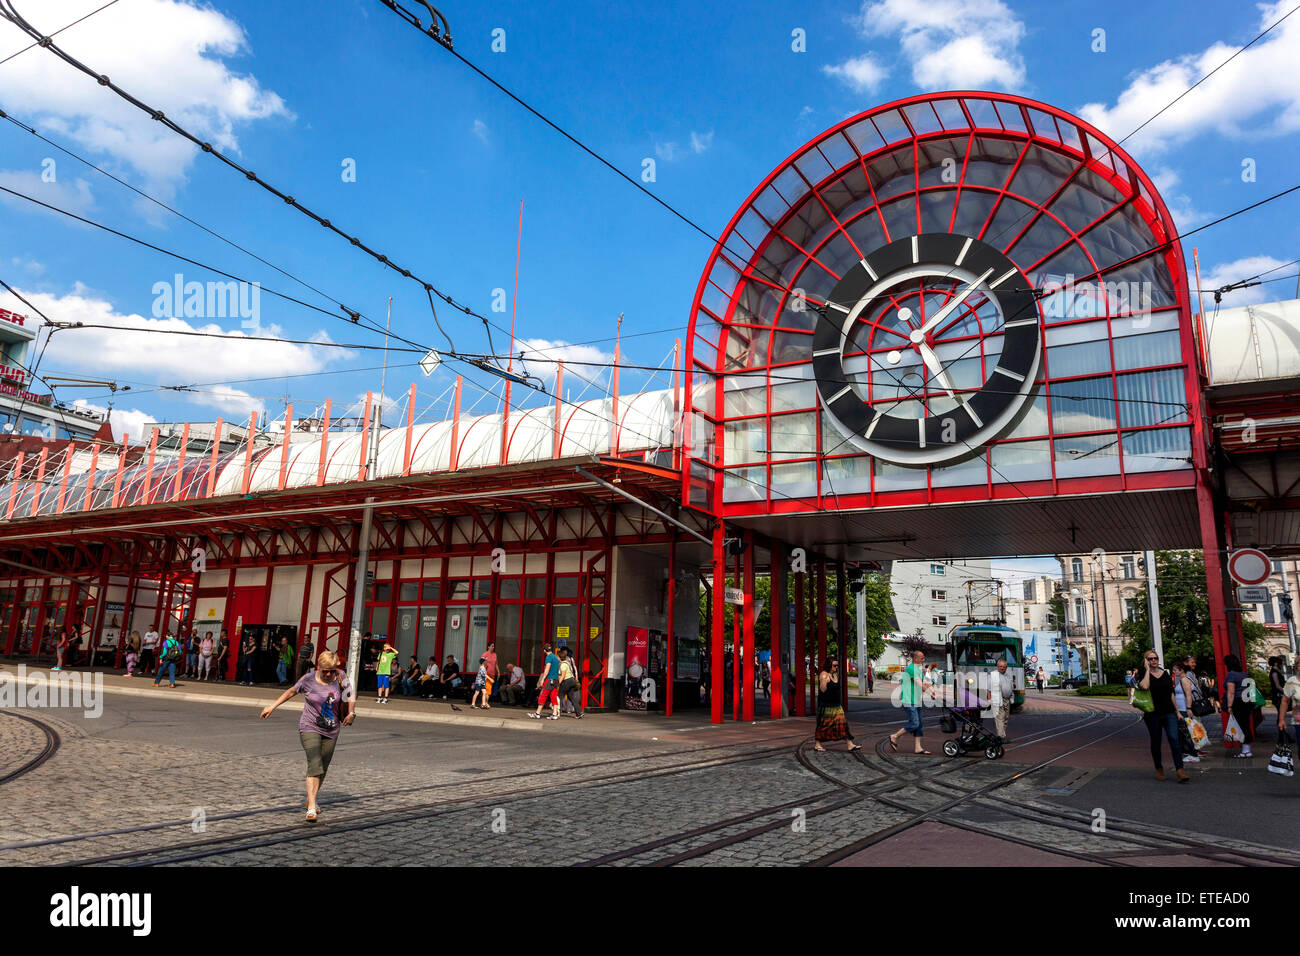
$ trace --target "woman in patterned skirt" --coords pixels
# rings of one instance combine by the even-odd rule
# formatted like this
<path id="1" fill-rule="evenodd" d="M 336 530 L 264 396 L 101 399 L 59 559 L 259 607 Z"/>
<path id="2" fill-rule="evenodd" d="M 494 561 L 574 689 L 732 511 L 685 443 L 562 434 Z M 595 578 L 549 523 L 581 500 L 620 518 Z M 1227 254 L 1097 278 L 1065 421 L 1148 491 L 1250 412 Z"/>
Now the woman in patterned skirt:
<path id="1" fill-rule="evenodd" d="M 861 750 L 860 745 L 856 745 L 845 715 L 838 669 L 839 663 L 838 659 L 832 658 L 827 665 L 824 661 L 819 677 L 818 709 L 814 751 L 824 752 L 823 741 L 848 740 L 848 751 Z"/>

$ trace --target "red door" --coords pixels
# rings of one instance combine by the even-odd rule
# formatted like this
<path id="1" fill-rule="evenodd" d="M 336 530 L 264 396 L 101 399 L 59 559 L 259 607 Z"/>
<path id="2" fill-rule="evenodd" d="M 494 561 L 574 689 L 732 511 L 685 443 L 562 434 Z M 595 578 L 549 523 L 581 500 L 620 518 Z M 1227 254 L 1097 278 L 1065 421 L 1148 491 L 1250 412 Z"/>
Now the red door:
<path id="1" fill-rule="evenodd" d="M 230 640 L 230 652 L 227 659 L 226 678 L 233 679 L 237 672 L 237 664 L 242 643 L 242 628 L 247 626 L 265 624 L 269 595 L 266 586 L 234 587 L 230 605 L 227 609 L 225 618 Z"/>

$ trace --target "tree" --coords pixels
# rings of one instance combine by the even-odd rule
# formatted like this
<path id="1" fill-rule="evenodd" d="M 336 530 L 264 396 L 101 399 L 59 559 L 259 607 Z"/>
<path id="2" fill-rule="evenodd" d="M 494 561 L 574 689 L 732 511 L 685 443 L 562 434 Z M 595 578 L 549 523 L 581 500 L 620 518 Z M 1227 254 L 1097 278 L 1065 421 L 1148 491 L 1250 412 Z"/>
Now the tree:
<path id="1" fill-rule="evenodd" d="M 1203 555 L 1201 551 L 1157 551 L 1155 555 L 1155 570 L 1159 599 L 1162 640 L 1166 661 L 1175 661 L 1191 653 L 1204 663 L 1215 659 L 1210 623 L 1208 592 Z M 1104 660 L 1108 676 L 1121 676 L 1124 670 L 1140 666 L 1142 655 L 1151 645 L 1150 611 L 1147 593 L 1144 588 L 1134 598 L 1132 617 L 1121 624 L 1120 631 L 1128 639 L 1120 653 Z M 1242 620 L 1248 656 L 1260 651 L 1268 632 L 1259 622 Z"/>

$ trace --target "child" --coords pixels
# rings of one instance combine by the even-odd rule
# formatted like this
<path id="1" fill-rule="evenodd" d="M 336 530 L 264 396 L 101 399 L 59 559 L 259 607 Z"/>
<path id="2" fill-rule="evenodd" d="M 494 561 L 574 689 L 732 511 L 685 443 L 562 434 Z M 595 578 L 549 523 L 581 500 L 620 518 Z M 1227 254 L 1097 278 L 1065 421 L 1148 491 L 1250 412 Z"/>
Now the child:
<path id="1" fill-rule="evenodd" d="M 478 700 L 482 698 L 482 707 L 488 710 L 487 697 L 487 689 L 488 673 L 486 663 L 486 657 L 480 657 L 478 671 L 474 684 L 474 692 L 471 701 L 471 707 L 476 708 L 480 707 Z"/>
<path id="2" fill-rule="evenodd" d="M 135 669 L 137 665 L 139 657 L 138 653 L 133 646 L 128 651 L 125 658 L 126 670 L 126 677 L 133 677 Z"/>

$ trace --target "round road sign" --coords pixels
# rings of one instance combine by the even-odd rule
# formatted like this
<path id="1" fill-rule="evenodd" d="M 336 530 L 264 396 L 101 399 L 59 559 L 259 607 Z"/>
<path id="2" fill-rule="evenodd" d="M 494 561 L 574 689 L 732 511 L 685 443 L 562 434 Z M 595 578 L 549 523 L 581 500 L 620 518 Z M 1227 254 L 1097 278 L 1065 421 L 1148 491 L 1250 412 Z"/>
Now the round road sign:
<path id="1" fill-rule="evenodd" d="M 1272 565 L 1268 556 L 1260 550 L 1252 548 L 1233 549 L 1228 558 L 1228 570 L 1230 575 L 1240 586 L 1255 586 L 1264 583 L 1270 577 Z"/>
<path id="2" fill-rule="evenodd" d="M 1029 656 L 1028 661 L 1031 665 L 1036 665 L 1039 661 L 1039 657 L 1035 654 Z"/>

